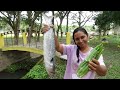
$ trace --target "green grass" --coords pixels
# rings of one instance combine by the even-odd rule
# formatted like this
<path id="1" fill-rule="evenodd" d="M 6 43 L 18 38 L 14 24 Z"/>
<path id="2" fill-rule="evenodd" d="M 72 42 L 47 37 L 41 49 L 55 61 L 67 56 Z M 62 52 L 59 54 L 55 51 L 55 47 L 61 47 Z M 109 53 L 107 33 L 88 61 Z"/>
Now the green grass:
<path id="1" fill-rule="evenodd" d="M 33 69 L 32 67 L 29 72 L 24 76 L 20 79 L 50 79 L 50 78 L 47 73 L 43 62 L 43 58 L 39 61 L 41 62 L 38 62 L 34 67 L 33 65 Z M 55 68 L 56 66 L 55 73 L 54 77 L 51 78 L 56 79 L 63 79 L 65 69 L 66 65 L 65 63 L 67 62 L 64 60 L 60 60 L 60 58 L 56 57 L 56 63 Z"/>

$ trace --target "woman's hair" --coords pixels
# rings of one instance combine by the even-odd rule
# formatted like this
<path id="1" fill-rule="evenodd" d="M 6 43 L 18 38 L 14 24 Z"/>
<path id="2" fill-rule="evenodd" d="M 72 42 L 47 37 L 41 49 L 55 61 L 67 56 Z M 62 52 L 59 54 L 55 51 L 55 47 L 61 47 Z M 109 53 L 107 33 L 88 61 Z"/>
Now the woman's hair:
<path id="1" fill-rule="evenodd" d="M 77 33 L 79 31 L 80 31 L 87 35 L 88 37 L 88 35 L 87 31 L 83 28 L 81 27 L 79 27 L 75 29 L 73 33 L 73 38 L 75 45 L 76 43 L 75 44 L 74 34 Z M 77 45 L 76 55 L 78 59 L 77 61 L 79 64 L 79 51 L 80 47 Z"/>

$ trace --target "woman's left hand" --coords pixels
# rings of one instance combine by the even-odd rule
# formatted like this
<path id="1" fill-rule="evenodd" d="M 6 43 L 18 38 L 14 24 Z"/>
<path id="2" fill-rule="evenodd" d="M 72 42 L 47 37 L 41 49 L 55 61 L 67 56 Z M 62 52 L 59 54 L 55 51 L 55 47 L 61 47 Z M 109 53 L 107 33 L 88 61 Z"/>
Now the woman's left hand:
<path id="1" fill-rule="evenodd" d="M 92 59 L 89 63 L 88 65 L 90 70 L 97 71 L 100 67 L 100 62 L 99 64 L 98 60 L 94 59 Z"/>
<path id="2" fill-rule="evenodd" d="M 95 71 L 98 75 L 103 76 L 105 76 L 107 72 L 107 70 L 106 66 L 102 65 L 99 64 L 101 63 L 97 62 L 99 61 L 95 59 L 91 59 L 93 60 L 89 62 L 88 67 L 89 65 L 89 70 L 91 70 Z"/>

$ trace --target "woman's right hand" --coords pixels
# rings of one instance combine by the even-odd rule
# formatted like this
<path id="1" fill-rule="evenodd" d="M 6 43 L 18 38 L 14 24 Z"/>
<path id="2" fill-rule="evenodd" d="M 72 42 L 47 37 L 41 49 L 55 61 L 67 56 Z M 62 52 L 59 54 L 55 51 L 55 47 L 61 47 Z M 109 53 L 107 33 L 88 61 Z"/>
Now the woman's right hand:
<path id="1" fill-rule="evenodd" d="M 49 30 L 51 28 L 53 28 L 53 25 L 49 26 L 45 24 L 44 25 L 44 26 L 41 30 L 42 34 L 43 34 Z"/>
<path id="2" fill-rule="evenodd" d="M 42 26 L 41 33 L 43 34 L 49 30 L 50 29 L 48 25 L 45 24 L 43 28 Z"/>

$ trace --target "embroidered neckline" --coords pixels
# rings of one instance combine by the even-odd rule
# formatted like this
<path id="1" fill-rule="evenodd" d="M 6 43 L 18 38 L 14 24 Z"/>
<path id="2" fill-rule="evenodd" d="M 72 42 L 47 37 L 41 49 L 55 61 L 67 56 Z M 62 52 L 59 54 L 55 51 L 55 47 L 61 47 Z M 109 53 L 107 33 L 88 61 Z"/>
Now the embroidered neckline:
<path id="1" fill-rule="evenodd" d="M 92 49 L 92 47 L 90 47 L 89 51 L 84 53 L 80 51 L 79 54 L 80 56 L 80 54 L 85 55 L 89 53 Z"/>

